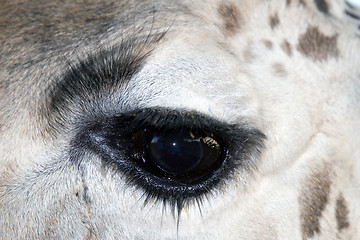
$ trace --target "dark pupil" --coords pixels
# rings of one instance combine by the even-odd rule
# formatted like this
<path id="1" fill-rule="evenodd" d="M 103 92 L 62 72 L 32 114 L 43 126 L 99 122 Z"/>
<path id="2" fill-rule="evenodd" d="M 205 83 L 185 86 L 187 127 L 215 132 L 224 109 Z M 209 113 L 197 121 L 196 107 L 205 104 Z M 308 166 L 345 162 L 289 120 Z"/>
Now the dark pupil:
<path id="1" fill-rule="evenodd" d="M 219 144 L 212 138 L 204 134 L 200 135 L 199 134 L 195 135 L 189 131 L 181 131 L 179 132 L 160 132 L 153 134 L 148 134 L 145 138 L 145 161 L 154 168 L 161 171 L 164 175 L 176 177 L 199 177 L 203 174 L 213 170 L 218 161 L 221 154 L 221 150 Z"/>

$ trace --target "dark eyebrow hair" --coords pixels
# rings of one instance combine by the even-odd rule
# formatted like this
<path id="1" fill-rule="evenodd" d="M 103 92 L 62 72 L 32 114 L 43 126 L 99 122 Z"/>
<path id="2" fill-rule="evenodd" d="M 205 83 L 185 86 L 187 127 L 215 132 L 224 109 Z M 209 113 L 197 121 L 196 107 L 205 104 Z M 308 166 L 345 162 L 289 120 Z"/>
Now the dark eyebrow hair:
<path id="1" fill-rule="evenodd" d="M 79 59 L 78 63 L 74 64 L 70 62 L 66 71 L 53 86 L 51 86 L 46 98 L 46 103 L 44 107 L 41 111 L 41 115 L 45 116 L 50 125 L 54 128 L 59 127 L 58 124 L 63 125 L 66 120 L 64 116 L 71 114 L 71 111 L 81 108 L 80 104 L 97 104 L 97 102 L 91 102 L 125 86 L 130 80 L 142 67 L 146 59 L 153 49 L 155 44 L 161 40 L 165 33 L 157 33 L 151 35 L 138 38 L 130 38 L 111 48 L 100 50 L 96 53 L 88 56 L 84 59 Z"/>

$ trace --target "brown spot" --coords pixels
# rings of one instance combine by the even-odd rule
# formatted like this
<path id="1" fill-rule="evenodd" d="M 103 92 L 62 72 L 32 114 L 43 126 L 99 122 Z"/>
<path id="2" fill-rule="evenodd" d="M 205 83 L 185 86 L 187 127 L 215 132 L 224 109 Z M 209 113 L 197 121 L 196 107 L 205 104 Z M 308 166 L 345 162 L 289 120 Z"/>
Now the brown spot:
<path id="1" fill-rule="evenodd" d="M 223 20 L 223 28 L 226 35 L 234 35 L 240 28 L 241 16 L 238 9 L 237 8 L 234 4 L 231 4 L 221 3 L 218 9 L 218 12 L 220 16 Z"/>
<path id="2" fill-rule="evenodd" d="M 288 7 L 291 3 L 291 0 L 286 0 L 286 4 Z"/>
<path id="3" fill-rule="evenodd" d="M 284 40 L 281 45 L 281 49 L 290 57 L 292 56 L 292 48 L 290 44 L 287 40 Z"/>
<path id="4" fill-rule="evenodd" d="M 279 77 L 285 77 L 287 74 L 287 72 L 284 66 L 280 63 L 274 63 L 272 66 L 273 71 L 274 75 L 274 76 Z"/>
<path id="5" fill-rule="evenodd" d="M 306 6 L 306 2 L 303 0 L 299 0 L 299 3 L 304 6 Z"/>
<path id="6" fill-rule="evenodd" d="M 336 215 L 337 227 L 339 232 L 346 228 L 350 227 L 349 226 L 348 216 L 349 212 L 347 208 L 345 200 L 342 195 L 341 193 L 336 202 Z"/>
<path id="7" fill-rule="evenodd" d="M 300 35 L 297 50 L 306 56 L 310 57 L 316 60 L 325 60 L 331 57 L 337 57 L 339 52 L 337 46 L 337 34 L 330 36 L 325 35 L 319 31 L 318 27 L 314 27 L 310 26 L 304 34 Z"/>
<path id="8" fill-rule="evenodd" d="M 319 11 L 323 13 L 327 14 L 329 9 L 327 2 L 324 0 L 314 0 L 316 6 Z"/>
<path id="9" fill-rule="evenodd" d="M 272 16 L 270 16 L 269 21 L 271 28 L 273 29 L 277 26 L 278 26 L 280 22 L 279 19 L 277 12 L 276 14 L 275 14 Z"/>
<path id="10" fill-rule="evenodd" d="M 265 46 L 269 49 L 272 49 L 273 45 L 273 44 L 270 40 L 264 39 L 263 42 Z"/>
<path id="11" fill-rule="evenodd" d="M 325 166 L 321 169 L 313 170 L 312 174 L 307 178 L 303 188 L 299 197 L 300 213 L 301 226 L 302 234 L 303 239 L 308 239 L 313 237 L 316 233 L 320 233 L 320 220 L 323 211 L 327 205 L 330 191 L 330 187 L 331 183 L 330 178 L 330 173 L 327 167 L 329 166 Z"/>

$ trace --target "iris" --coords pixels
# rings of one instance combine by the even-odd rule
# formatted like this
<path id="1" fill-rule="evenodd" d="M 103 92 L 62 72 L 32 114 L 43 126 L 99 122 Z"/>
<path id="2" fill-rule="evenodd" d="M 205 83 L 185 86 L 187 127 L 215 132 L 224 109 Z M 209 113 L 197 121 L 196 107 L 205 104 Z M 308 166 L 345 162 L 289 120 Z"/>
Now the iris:
<path id="1" fill-rule="evenodd" d="M 145 130 L 140 134 L 136 134 L 137 136 L 135 144 L 139 146 L 135 149 L 141 149 L 142 153 L 142 161 L 146 168 L 149 168 L 152 173 L 158 176 L 170 178 L 182 182 L 201 178 L 214 170 L 223 163 L 223 148 L 211 133 L 203 132 L 193 132 L 190 130 L 181 129 L 179 130 L 166 131 L 154 130 Z"/>

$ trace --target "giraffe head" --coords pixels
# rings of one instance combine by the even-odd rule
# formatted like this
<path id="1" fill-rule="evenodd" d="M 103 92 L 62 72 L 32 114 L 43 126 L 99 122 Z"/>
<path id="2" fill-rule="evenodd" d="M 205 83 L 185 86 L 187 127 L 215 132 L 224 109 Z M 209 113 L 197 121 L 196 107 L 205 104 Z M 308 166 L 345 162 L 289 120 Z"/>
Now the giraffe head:
<path id="1" fill-rule="evenodd" d="M 357 34 L 358 14 L 354 3 L 326 0 L 167 1 L 116 1 L 112 0 L 90 1 L 16 1 L 1 2 L 0 18 L 0 232 L 5 239 L 288 239 L 360 239 L 360 154 L 359 150 L 360 94 L 360 40 Z"/>

